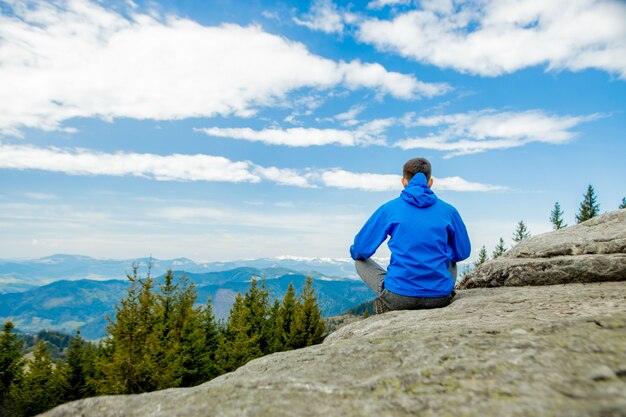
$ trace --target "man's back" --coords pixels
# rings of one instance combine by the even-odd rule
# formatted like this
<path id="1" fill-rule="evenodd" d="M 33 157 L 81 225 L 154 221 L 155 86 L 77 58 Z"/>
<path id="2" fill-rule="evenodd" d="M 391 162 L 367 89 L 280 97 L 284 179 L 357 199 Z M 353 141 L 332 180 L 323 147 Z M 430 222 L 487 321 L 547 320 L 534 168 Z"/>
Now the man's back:
<path id="1" fill-rule="evenodd" d="M 419 172 L 410 181 L 399 197 L 381 206 L 370 218 L 356 236 L 350 251 L 353 259 L 368 259 L 387 237 L 391 236 L 388 245 L 391 252 L 391 259 L 384 282 L 385 289 L 397 294 L 413 297 L 443 297 L 450 294 L 454 285 L 454 280 L 448 270 L 451 261 L 457 262 L 468 257 L 470 252 L 470 243 L 465 226 L 456 209 L 447 203 L 438 199 L 430 189 L 425 175 Z"/>

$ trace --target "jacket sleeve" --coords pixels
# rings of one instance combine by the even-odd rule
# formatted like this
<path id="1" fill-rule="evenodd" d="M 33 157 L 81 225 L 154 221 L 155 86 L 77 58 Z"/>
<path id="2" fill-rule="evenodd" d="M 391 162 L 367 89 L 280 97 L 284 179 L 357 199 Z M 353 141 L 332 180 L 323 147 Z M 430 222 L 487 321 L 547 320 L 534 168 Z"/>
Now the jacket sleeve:
<path id="1" fill-rule="evenodd" d="M 350 248 L 350 252 L 352 259 L 356 260 L 361 259 L 367 259 L 371 257 L 385 240 L 388 234 L 388 226 L 387 215 L 382 205 L 378 210 L 375 211 L 355 237 L 354 243 Z"/>
<path id="2" fill-rule="evenodd" d="M 468 234 L 464 223 L 458 212 L 454 208 L 452 215 L 451 224 L 448 230 L 448 243 L 452 249 L 453 261 L 458 262 L 468 258 L 471 252 L 471 246 Z"/>

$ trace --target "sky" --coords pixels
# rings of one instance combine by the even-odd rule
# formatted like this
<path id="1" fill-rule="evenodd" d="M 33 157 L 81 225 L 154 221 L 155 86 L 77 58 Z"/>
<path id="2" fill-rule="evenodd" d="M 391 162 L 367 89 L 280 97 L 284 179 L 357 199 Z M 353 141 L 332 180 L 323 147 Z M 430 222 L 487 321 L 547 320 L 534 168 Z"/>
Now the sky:
<path id="1" fill-rule="evenodd" d="M 281 256 L 346 258 L 353 237 L 376 208 L 399 195 L 402 165 L 410 158 L 425 157 L 432 163 L 435 194 L 458 209 L 467 226 L 472 243 L 472 260 L 484 244 L 490 253 L 501 236 L 509 247 L 517 222 L 523 220 L 533 235 L 550 231 L 549 212 L 558 201 L 570 226 L 589 183 L 594 186 L 601 212 L 616 210 L 626 193 L 626 2 L 615 0 L 499 0 L 461 1 L 440 0 L 302 1 L 231 0 L 183 1 L 30 1 L 0 1 L 0 258 L 34 258 L 60 253 L 119 259 L 188 257 L 199 262 Z M 384 244 L 376 255 L 389 255 Z"/>

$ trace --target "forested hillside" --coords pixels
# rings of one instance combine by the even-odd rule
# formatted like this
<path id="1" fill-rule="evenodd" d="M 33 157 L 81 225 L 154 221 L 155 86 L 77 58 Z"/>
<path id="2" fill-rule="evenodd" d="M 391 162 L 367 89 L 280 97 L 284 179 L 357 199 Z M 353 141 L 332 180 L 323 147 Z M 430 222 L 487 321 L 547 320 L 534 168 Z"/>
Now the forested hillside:
<path id="1" fill-rule="evenodd" d="M 136 271 L 129 277 L 130 285 L 116 306 L 114 315 L 108 319 L 105 338 L 98 344 L 87 342 L 78 332 L 71 340 L 65 354 L 65 359 L 53 360 L 46 341 L 41 338 L 30 358 L 26 358 L 21 349 L 25 341 L 16 334 L 12 322 L 5 322 L 0 339 L 0 414 L 12 417 L 26 417 L 42 412 L 60 403 L 95 395 L 137 393 L 173 387 L 193 386 L 235 369 L 253 359 L 270 353 L 308 346 L 321 342 L 324 334 L 324 324 L 312 279 L 307 279 L 299 294 L 289 285 L 282 300 L 270 301 L 269 292 L 263 283 L 252 280 L 244 294 L 238 293 L 227 320 L 216 320 L 210 302 L 197 307 L 198 293 L 194 284 L 183 275 L 178 278 L 169 270 L 161 282 L 149 277 L 140 278 Z"/>

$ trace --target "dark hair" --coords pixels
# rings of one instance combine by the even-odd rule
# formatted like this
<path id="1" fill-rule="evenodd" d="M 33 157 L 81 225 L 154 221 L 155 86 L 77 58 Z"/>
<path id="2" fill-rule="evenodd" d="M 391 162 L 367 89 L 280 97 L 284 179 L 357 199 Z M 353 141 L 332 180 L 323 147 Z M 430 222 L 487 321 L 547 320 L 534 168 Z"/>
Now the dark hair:
<path id="1" fill-rule="evenodd" d="M 421 172 L 425 175 L 427 180 L 429 180 L 431 176 L 432 168 L 430 163 L 427 159 L 423 158 L 415 158 L 406 162 L 403 167 L 403 176 L 406 180 L 410 181 L 414 175 Z"/>

